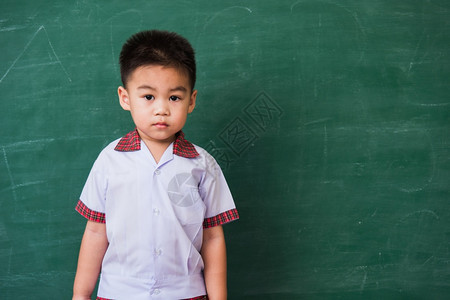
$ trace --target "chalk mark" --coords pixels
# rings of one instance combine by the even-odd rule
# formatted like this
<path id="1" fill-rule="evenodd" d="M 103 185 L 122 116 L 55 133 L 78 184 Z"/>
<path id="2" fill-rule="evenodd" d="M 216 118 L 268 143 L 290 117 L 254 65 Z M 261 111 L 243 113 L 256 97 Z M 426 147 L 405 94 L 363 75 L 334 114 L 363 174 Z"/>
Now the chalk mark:
<path id="1" fill-rule="evenodd" d="M 135 21 L 134 23 L 138 29 L 139 28 L 142 27 L 143 19 L 141 10 L 133 9 L 129 9 L 125 11 L 123 11 L 114 15 L 107 19 L 103 22 L 100 24 L 107 26 L 109 23 L 110 31 L 110 38 L 109 43 L 110 41 L 112 60 L 114 69 L 116 73 L 118 72 L 118 68 L 117 61 L 115 55 L 114 40 L 114 36 L 113 34 L 117 29 L 112 28 L 115 26 L 113 21 L 117 18 L 120 20 L 124 19 L 124 15 L 128 14 L 132 15 L 132 17 Z M 97 8 L 105 14 L 109 14 L 108 13 L 96 5 Z M 139 22 L 136 21 L 139 20 Z"/>
<path id="2" fill-rule="evenodd" d="M 59 64 L 59 62 L 55 61 L 53 62 L 49 62 L 36 64 L 32 64 L 24 66 L 19 67 L 15 67 L 16 70 L 25 69 L 36 67 L 44 66 L 53 65 Z"/>
<path id="3" fill-rule="evenodd" d="M 2 146 L 3 157 L 7 171 L 8 176 L 10 180 L 13 197 L 14 201 L 17 201 L 16 186 L 10 167 L 10 166 L 5 148 L 3 147 Z"/>
<path id="4" fill-rule="evenodd" d="M 114 54 L 115 52 L 113 42 L 113 25 L 111 20 L 110 27 L 110 40 L 111 52 L 113 63 L 113 65 L 116 75 L 118 72 L 116 64 L 116 60 Z"/>
<path id="5" fill-rule="evenodd" d="M 0 193 L 4 193 L 9 191 L 13 191 L 18 188 L 32 185 L 37 184 L 35 185 L 43 183 L 44 181 L 40 182 L 34 182 L 30 183 L 20 184 L 13 186 L 9 186 L 0 190 Z"/>
<path id="6" fill-rule="evenodd" d="M 5 32 L 14 31 L 26 28 L 28 26 L 23 25 L 19 26 L 18 25 L 16 26 L 4 27 L 0 29 L 0 32 Z"/>
<path id="7" fill-rule="evenodd" d="M 403 223 L 410 217 L 416 215 L 426 214 L 431 215 L 434 219 L 439 220 L 439 216 L 433 211 L 432 210 L 422 209 L 424 210 L 419 210 L 408 214 L 404 217 L 401 219 L 399 223 Z"/>
<path id="8" fill-rule="evenodd" d="M 312 121 L 305 123 L 304 122 L 304 126 L 312 125 L 314 124 L 326 122 L 332 119 L 330 118 L 324 118 L 320 119 Z"/>
<path id="9" fill-rule="evenodd" d="M 421 37 L 416 46 L 415 49 L 412 60 L 411 61 L 409 64 L 408 72 L 407 73 L 407 78 L 408 76 L 409 78 L 412 67 L 417 64 L 422 64 L 425 56 L 426 54 L 424 55 L 420 61 L 416 61 L 419 59 L 416 59 L 418 55 L 417 56 L 419 48 L 420 47 L 425 36 L 425 28 L 422 33 Z"/>
<path id="10" fill-rule="evenodd" d="M 8 274 L 11 274 L 11 267 L 13 252 L 13 247 L 10 247 L 9 251 L 8 260 Z"/>
<path id="11" fill-rule="evenodd" d="M 425 107 L 438 107 L 449 106 L 450 104 L 450 102 L 445 102 L 441 103 L 432 103 L 428 104 L 424 103 L 414 104 L 417 105 Z"/>
<path id="12" fill-rule="evenodd" d="M 434 255 L 432 255 L 421 265 L 424 266 L 433 259 L 434 259 Z"/>
<path id="13" fill-rule="evenodd" d="M 365 267 L 364 272 L 364 276 L 362 280 L 362 282 L 360 286 L 360 290 L 361 292 L 364 291 L 367 280 L 367 270 Z"/>
<path id="14" fill-rule="evenodd" d="M 3 150 L 5 150 L 5 148 L 12 148 L 25 146 L 38 143 L 39 144 L 45 143 L 49 143 L 55 141 L 55 139 L 53 138 L 48 138 L 44 139 L 40 139 L 34 140 L 23 141 L 12 143 L 2 146 Z M 66 137 L 65 139 L 67 139 Z"/>
<path id="15" fill-rule="evenodd" d="M 349 15 L 351 16 L 352 21 L 362 36 L 363 42 L 364 42 L 363 47 L 360 48 L 361 50 L 359 61 L 360 62 L 364 59 L 365 50 L 367 47 L 367 35 L 364 28 L 359 20 L 357 12 L 354 12 L 342 5 L 335 3 L 330 3 L 323 1 L 318 1 L 325 5 L 328 5 L 336 7 L 344 11 Z M 294 2 L 290 7 L 290 12 L 292 16 L 294 9 L 297 5 L 304 3 L 309 1 L 302 0 L 301 0 Z M 322 25 L 322 17 L 320 13 L 319 24 L 319 29 Z"/>
<path id="16" fill-rule="evenodd" d="M 42 184 L 46 182 L 47 181 L 40 180 L 39 181 L 35 181 L 27 182 L 20 184 L 16 184 L 15 187 L 16 188 L 26 187 L 29 186 Z"/>
<path id="17" fill-rule="evenodd" d="M 61 68 L 67 77 L 70 83 L 72 80 L 64 67 L 55 51 L 55 50 L 51 42 L 48 34 L 44 26 L 42 25 L 41 25 L 28 42 L 25 46 L 21 53 L 18 55 L 11 65 L 7 70 L 0 80 L 0 83 L 4 82 L 3 81 L 10 72 L 28 49 L 38 34 L 40 32 L 43 30 L 47 38 L 47 41 L 52 51 L 52 52 Z"/>
<path id="18" fill-rule="evenodd" d="M 324 147 L 323 151 L 324 159 L 325 164 L 326 164 L 328 157 L 328 133 L 326 123 L 324 125 Z"/>
<path id="19" fill-rule="evenodd" d="M 214 14 L 205 24 L 203 28 L 204 31 L 208 25 L 221 14 L 229 10 L 237 8 L 238 9 L 242 9 L 248 11 L 250 14 L 254 12 L 249 8 L 244 6 L 232 6 L 227 8 L 226 8 Z"/>

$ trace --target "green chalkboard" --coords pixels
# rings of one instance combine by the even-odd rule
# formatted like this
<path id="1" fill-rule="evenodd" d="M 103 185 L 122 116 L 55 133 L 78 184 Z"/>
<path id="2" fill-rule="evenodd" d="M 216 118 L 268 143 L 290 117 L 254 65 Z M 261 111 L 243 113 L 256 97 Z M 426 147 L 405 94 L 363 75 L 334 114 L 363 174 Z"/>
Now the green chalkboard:
<path id="1" fill-rule="evenodd" d="M 450 83 L 450 3 L 444 0 L 402 1 L 317 0 L 181 1 L 30 1 L 3 1 L 0 5 L 0 121 L 0 299 L 70 299 L 78 252 L 85 221 L 73 210 L 93 162 L 104 145 L 133 129 L 130 116 L 120 108 L 116 93 L 119 84 L 118 55 L 122 44 L 131 34 L 144 29 L 156 28 L 176 31 L 188 38 L 196 49 L 198 65 L 198 104 L 185 129 L 186 138 L 210 151 L 220 163 L 228 180 L 242 219 L 224 227 L 228 239 L 229 299 L 444 299 L 450 294 Z"/>

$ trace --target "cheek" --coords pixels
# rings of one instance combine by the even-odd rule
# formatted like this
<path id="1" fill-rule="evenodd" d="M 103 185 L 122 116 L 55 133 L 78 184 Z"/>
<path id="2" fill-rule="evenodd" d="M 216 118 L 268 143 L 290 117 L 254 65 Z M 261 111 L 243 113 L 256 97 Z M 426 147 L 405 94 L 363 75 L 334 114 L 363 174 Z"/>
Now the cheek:
<path id="1" fill-rule="evenodd" d="M 177 112 L 176 115 L 174 115 L 176 122 L 180 124 L 184 124 L 186 121 L 187 117 L 187 113 L 184 111 L 180 112 Z"/>
<path id="2" fill-rule="evenodd" d="M 149 118 L 145 117 L 147 116 L 143 108 L 136 108 L 135 106 L 135 108 L 131 110 L 131 114 L 134 121 L 136 122 L 140 122 L 145 120 Z"/>

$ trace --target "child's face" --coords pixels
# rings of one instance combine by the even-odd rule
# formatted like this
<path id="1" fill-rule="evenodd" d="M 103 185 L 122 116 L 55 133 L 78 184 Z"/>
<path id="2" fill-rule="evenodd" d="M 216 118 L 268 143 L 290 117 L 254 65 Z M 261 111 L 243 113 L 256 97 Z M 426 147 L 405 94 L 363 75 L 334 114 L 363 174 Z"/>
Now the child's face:
<path id="1" fill-rule="evenodd" d="M 127 88 L 119 87 L 118 91 L 120 103 L 123 109 L 130 111 L 133 119 L 141 138 L 144 142 L 169 144 L 175 140 L 175 134 L 182 129 L 185 124 L 188 114 L 192 112 L 195 106 L 197 90 L 192 92 L 187 75 L 175 68 L 156 65 L 150 65 L 137 68 L 131 75 L 127 84 Z"/>

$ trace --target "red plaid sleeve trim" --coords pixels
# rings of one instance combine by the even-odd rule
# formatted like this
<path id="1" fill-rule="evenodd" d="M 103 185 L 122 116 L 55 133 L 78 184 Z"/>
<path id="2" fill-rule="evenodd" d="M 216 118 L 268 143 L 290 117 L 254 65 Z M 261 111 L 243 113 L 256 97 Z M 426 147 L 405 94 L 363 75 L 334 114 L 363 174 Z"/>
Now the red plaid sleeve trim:
<path id="1" fill-rule="evenodd" d="M 199 156 L 199 154 L 196 150 L 194 145 L 185 139 L 184 138 L 184 134 L 181 130 L 178 134 L 173 146 L 173 154 L 183 157 L 188 158 L 194 158 L 198 156 Z"/>
<path id="2" fill-rule="evenodd" d="M 138 135 L 137 129 L 135 129 L 123 137 L 121 139 L 116 146 L 115 149 L 117 151 L 123 152 L 136 151 L 141 149 L 141 146 L 139 134 Z"/>
<path id="3" fill-rule="evenodd" d="M 235 220 L 239 219 L 239 215 L 237 209 L 232 209 L 210 218 L 205 219 L 203 223 L 203 228 L 209 228 L 225 224 Z"/>
<path id="4" fill-rule="evenodd" d="M 76 206 L 75 210 L 81 214 L 82 216 L 91 221 L 97 222 L 100 223 L 105 223 L 105 214 L 103 213 L 97 212 L 90 209 L 80 200 L 79 200 Z"/>

